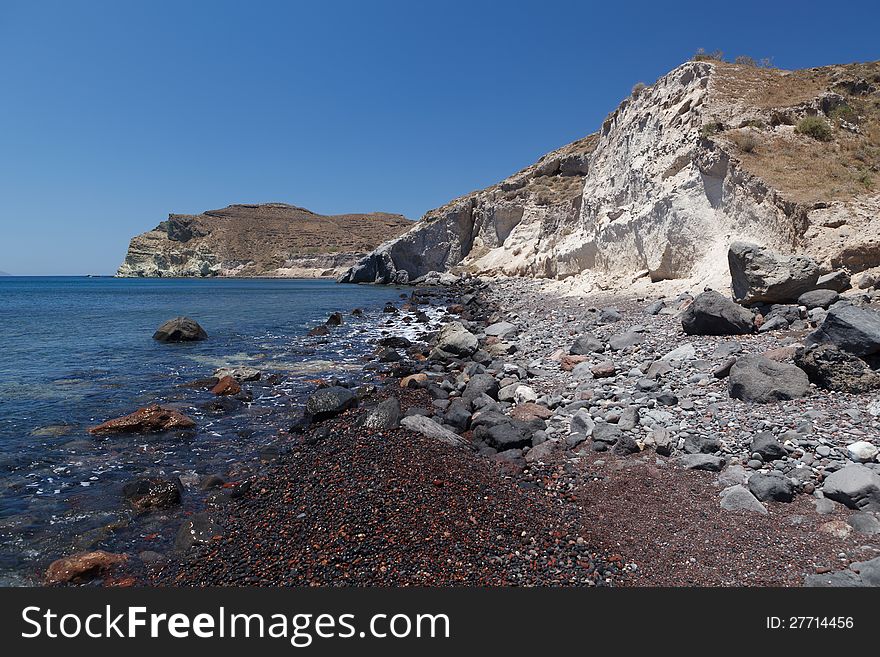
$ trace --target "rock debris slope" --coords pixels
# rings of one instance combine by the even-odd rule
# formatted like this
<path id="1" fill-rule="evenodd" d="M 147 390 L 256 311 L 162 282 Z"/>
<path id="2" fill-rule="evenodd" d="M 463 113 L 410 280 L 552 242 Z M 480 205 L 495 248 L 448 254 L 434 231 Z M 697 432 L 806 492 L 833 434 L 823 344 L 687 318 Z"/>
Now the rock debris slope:
<path id="1" fill-rule="evenodd" d="M 598 132 L 542 157 L 537 163 L 485 190 L 477 191 L 430 212 L 407 233 L 382 245 L 341 277 L 342 282 L 407 282 L 436 270 L 562 279 L 577 275 L 602 286 L 625 287 L 636 277 L 649 276 L 651 280 L 678 279 L 714 285 L 727 284 L 727 249 L 733 241 L 755 242 L 784 253 L 810 253 L 825 272 L 842 268 L 854 273 L 880 266 L 880 196 L 874 190 L 880 178 L 880 63 L 842 65 L 792 72 L 719 62 L 693 61 L 679 66 L 649 87 L 635 91 L 608 116 Z M 809 121 L 821 124 L 818 132 L 809 128 Z"/>
<path id="2" fill-rule="evenodd" d="M 155 228 L 132 239 L 124 261 L 116 275 L 123 277 L 259 277 L 306 277 L 337 276 L 379 244 L 405 231 L 412 223 L 400 215 L 382 213 L 324 216 L 292 205 L 271 203 L 251 205 L 238 204 L 196 215 L 172 214 Z"/>

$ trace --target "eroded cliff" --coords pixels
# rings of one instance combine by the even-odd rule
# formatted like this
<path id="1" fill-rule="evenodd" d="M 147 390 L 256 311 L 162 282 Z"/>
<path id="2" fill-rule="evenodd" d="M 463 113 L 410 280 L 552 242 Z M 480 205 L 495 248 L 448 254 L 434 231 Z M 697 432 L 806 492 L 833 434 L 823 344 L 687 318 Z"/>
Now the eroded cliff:
<path id="1" fill-rule="evenodd" d="M 342 276 L 343 282 L 404 282 L 433 270 L 557 278 L 580 276 L 607 286 L 625 286 L 639 276 L 720 285 L 727 276 L 725 251 L 733 240 L 755 241 L 783 252 L 809 252 L 827 269 L 843 267 L 855 272 L 880 264 L 880 196 L 874 191 L 880 177 L 880 63 L 842 65 L 794 72 L 709 61 L 692 61 L 681 65 L 649 87 L 637 89 L 609 115 L 597 133 L 545 156 L 536 164 L 487 189 L 475 192 L 428 213 L 412 230 L 380 247 Z M 827 129 L 826 133 L 811 132 L 806 117 Z"/>
<path id="2" fill-rule="evenodd" d="M 268 204 L 234 205 L 196 215 L 172 214 L 155 228 L 132 239 L 126 256 L 116 275 L 123 277 L 305 277 L 338 276 L 381 243 L 404 232 L 413 224 L 401 215 L 381 213 L 324 216 L 292 205 L 272 203 Z"/>

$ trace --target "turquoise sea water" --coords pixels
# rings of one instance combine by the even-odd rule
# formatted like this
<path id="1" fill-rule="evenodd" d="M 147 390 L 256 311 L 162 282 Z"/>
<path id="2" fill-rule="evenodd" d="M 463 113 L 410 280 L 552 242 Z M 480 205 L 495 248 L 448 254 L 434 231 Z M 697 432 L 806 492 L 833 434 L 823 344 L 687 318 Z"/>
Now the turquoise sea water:
<path id="1" fill-rule="evenodd" d="M 181 510 L 137 516 L 127 509 L 119 493 L 125 480 L 142 475 L 183 476 L 218 474 L 232 480 L 257 461 L 259 450 L 274 443 L 301 409 L 303 394 L 315 386 L 309 379 L 332 376 L 358 377 L 372 339 L 380 331 L 381 307 L 388 301 L 400 301 L 401 289 L 342 285 L 323 280 L 43 278 L 2 277 L 0 285 L 0 584 L 23 584 L 35 581 L 49 559 L 83 549 L 126 549 L 147 535 L 157 534 L 157 550 L 172 541 L 175 516 L 198 508 L 198 494 L 187 494 Z M 96 438 L 86 433 L 88 427 L 154 402 L 172 405 L 194 418 L 199 428 L 189 435 Z M 227 409 L 210 408 L 210 392 L 181 386 L 228 365 L 249 365 L 284 377 L 281 385 L 253 385 L 254 402 Z M 163 344 L 152 340 L 152 333 L 163 321 L 178 315 L 189 315 L 204 326 L 210 339 L 199 343 Z M 335 311 L 342 311 L 347 321 L 328 338 L 309 338 L 305 332 Z M 349 316 L 355 306 L 366 310 L 363 319 Z"/>

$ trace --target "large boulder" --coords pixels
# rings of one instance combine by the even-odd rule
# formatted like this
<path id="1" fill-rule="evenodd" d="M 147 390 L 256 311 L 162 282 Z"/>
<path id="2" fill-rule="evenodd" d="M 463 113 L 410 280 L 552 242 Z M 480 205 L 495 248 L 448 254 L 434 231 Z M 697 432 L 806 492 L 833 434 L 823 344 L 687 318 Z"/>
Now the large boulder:
<path id="1" fill-rule="evenodd" d="M 117 433 L 137 433 L 160 432 L 195 427 L 195 422 L 185 415 L 173 409 L 167 408 L 156 404 L 139 409 L 128 415 L 110 420 L 88 429 L 89 434 L 102 435 Z"/>
<path id="2" fill-rule="evenodd" d="M 794 497 L 794 486 L 791 481 L 781 473 L 773 471 L 767 474 L 761 473 L 755 473 L 749 478 L 748 485 L 749 491 L 754 495 L 757 500 L 764 502 L 768 501 L 791 502 Z"/>
<path id="3" fill-rule="evenodd" d="M 875 354 L 880 354 L 880 312 L 865 308 L 849 305 L 836 305 L 829 309 L 823 322 L 817 329 L 807 337 L 807 341 L 813 343 L 831 343 L 841 349 L 857 356 L 869 356 Z"/>
<path id="4" fill-rule="evenodd" d="M 731 368 L 728 383 L 730 397 L 745 401 L 763 403 L 795 399 L 806 396 L 811 388 L 807 374 L 795 365 L 776 362 L 762 356 L 750 355 L 738 358 Z"/>
<path id="5" fill-rule="evenodd" d="M 721 508 L 730 511 L 748 511 L 755 512 L 762 515 L 767 515 L 768 511 L 748 489 L 738 484 L 722 491 Z"/>
<path id="6" fill-rule="evenodd" d="M 876 512 L 880 510 L 880 474 L 866 466 L 859 464 L 851 464 L 829 475 L 824 481 L 823 492 L 825 497 L 841 503 L 850 508 Z"/>
<path id="7" fill-rule="evenodd" d="M 851 288 L 850 277 L 844 270 L 838 270 L 819 277 L 816 284 L 816 289 L 821 289 L 832 290 L 838 292 L 842 292 Z"/>
<path id="8" fill-rule="evenodd" d="M 339 386 L 332 386 L 327 388 L 319 389 L 308 398 L 306 404 L 306 413 L 317 420 L 327 419 L 335 416 L 356 405 L 357 401 L 356 395 L 349 389 Z"/>
<path id="9" fill-rule="evenodd" d="M 795 354 L 795 364 L 806 372 L 811 382 L 822 388 L 840 392 L 861 393 L 880 388 L 880 375 L 869 367 L 863 360 L 830 344 L 822 344 L 810 349 L 800 350 Z"/>
<path id="10" fill-rule="evenodd" d="M 204 340 L 208 337 L 206 332 L 195 320 L 183 316 L 179 316 L 165 322 L 157 329 L 153 335 L 153 339 L 163 342 L 183 342 Z"/>
<path id="11" fill-rule="evenodd" d="M 499 383 L 492 375 L 481 373 L 471 376 L 462 394 L 462 398 L 465 402 L 469 403 L 485 394 L 494 400 L 498 400 L 499 388 Z"/>
<path id="12" fill-rule="evenodd" d="M 478 341 L 475 335 L 469 331 L 459 322 L 451 322 L 444 327 L 440 333 L 434 354 L 443 357 L 456 357 L 461 358 L 469 356 L 478 350 Z"/>
<path id="13" fill-rule="evenodd" d="M 683 328 L 686 333 L 694 335 L 728 335 L 747 334 L 752 332 L 754 327 L 754 317 L 753 313 L 713 290 L 707 290 L 696 297 L 683 313 L 681 319 Z"/>
<path id="14" fill-rule="evenodd" d="M 736 241 L 730 245 L 728 253 L 728 262 L 731 275 L 731 285 L 734 299 L 739 303 L 748 304 L 763 302 L 768 303 L 781 303 L 794 302 L 802 293 L 815 289 L 820 273 L 819 265 L 811 257 L 796 255 L 784 255 L 775 253 L 769 249 L 751 243 Z"/>

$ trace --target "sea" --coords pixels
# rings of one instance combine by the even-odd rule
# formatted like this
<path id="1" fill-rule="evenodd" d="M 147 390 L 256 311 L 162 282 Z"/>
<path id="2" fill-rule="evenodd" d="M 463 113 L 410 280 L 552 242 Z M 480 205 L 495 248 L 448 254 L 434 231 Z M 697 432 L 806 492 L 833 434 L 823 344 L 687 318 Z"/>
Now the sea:
<path id="1" fill-rule="evenodd" d="M 122 279 L 107 277 L 0 277 L 0 586 L 38 584 L 49 562 L 58 557 L 95 549 L 123 552 L 169 553 L 182 518 L 203 508 L 205 494 L 197 484 L 202 477 L 215 474 L 232 483 L 265 468 L 266 456 L 283 447 L 289 427 L 301 416 L 305 398 L 320 380 L 339 379 L 359 384 L 370 377 L 364 366 L 382 333 L 406 334 L 408 324 L 394 325 L 397 316 L 382 311 L 388 301 L 401 306 L 408 291 L 393 287 L 340 285 L 328 280 L 274 279 Z M 87 428 L 153 403 L 171 406 L 196 420 L 196 430 L 166 434 L 96 437 Z M 141 476 L 180 477 L 186 488 L 182 505 L 171 510 L 139 513 L 129 507 L 121 494 L 123 484 Z M 206 388 L 185 385 L 211 376 L 217 368 L 250 366 L 263 371 L 262 381 L 245 384 L 253 395 L 253 402 L 220 401 Z M 170 345 L 151 339 L 157 326 L 178 315 L 192 317 L 206 329 L 208 340 Z M 338 310 L 345 322 L 327 337 L 309 337 L 307 331 Z M 357 307 L 364 315 L 350 314 Z"/>

